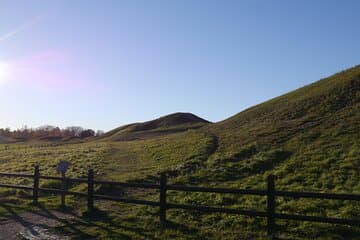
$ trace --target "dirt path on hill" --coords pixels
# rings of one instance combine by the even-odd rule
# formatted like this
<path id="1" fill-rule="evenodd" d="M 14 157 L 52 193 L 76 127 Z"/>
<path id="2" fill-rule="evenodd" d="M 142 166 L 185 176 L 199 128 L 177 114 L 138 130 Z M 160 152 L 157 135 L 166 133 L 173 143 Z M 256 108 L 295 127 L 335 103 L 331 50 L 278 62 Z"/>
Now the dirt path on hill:
<path id="1" fill-rule="evenodd" d="M 22 239 L 35 240 L 68 240 L 71 238 L 68 236 L 62 236 L 55 233 L 51 230 L 52 228 L 62 224 L 66 224 L 68 220 L 76 218 L 73 214 L 66 213 L 62 213 L 57 211 L 51 211 L 42 209 L 38 211 L 31 212 L 27 212 L 19 214 L 14 211 L 10 208 L 6 208 L 9 214 L 6 218 L 4 217 L 0 218 L 0 240 L 18 240 Z"/>

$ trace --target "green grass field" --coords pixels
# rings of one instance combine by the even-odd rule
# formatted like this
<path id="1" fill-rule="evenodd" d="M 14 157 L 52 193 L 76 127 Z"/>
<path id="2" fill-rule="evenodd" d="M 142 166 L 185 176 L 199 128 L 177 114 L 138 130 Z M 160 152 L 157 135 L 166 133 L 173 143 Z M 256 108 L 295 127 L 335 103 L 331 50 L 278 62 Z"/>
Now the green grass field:
<path id="1" fill-rule="evenodd" d="M 193 122 L 188 124 L 174 122 L 171 115 L 158 121 L 129 128 L 120 128 L 111 132 L 100 139 L 87 142 L 70 144 L 32 143 L 4 144 L 0 145 L 0 172 L 31 172 L 35 164 L 40 164 L 42 173 L 54 175 L 57 162 L 65 159 L 72 163 L 69 176 L 84 177 L 89 168 L 93 168 L 98 179 L 126 181 L 157 181 L 161 172 L 169 173 L 171 183 L 256 189 L 265 188 L 267 175 L 272 174 L 277 176 L 276 185 L 277 189 L 321 192 L 352 193 L 360 194 L 360 67 L 358 66 L 253 107 L 219 123 Z M 158 217 L 158 209 L 154 208 L 107 202 L 98 202 L 97 207 L 103 211 L 100 218 L 91 221 L 86 219 L 72 223 L 79 231 L 75 231 L 67 225 L 58 228 L 57 231 L 72 233 L 75 239 L 94 237 L 103 239 L 265 239 L 266 219 L 219 214 L 202 214 L 197 212 L 170 210 L 168 216 L 170 223 L 167 229 L 160 228 Z M 277 211 L 281 212 L 356 219 L 360 219 L 360 202 L 279 198 L 277 202 Z M 290 221 L 278 221 L 279 232 L 282 239 L 360 239 L 360 228 L 335 225 Z M 266 198 L 215 194 L 170 192 L 169 201 L 179 203 L 194 203 L 212 206 L 225 206 L 243 209 L 264 210 Z M 24 191 L 2 190 L 3 202 L 28 207 L 32 207 Z M 151 200 L 158 200 L 158 193 L 149 191 L 120 189 L 117 194 Z M 69 203 L 76 212 L 84 212 L 85 201 L 69 196 Z M 56 207 L 59 198 L 47 195 L 42 198 L 42 202 L 50 208 Z M 73 185 L 72 189 L 85 190 L 84 186 Z M 48 186 L 58 186 L 52 181 L 44 182 Z M 97 187 L 98 191 L 111 191 L 111 189 Z"/>

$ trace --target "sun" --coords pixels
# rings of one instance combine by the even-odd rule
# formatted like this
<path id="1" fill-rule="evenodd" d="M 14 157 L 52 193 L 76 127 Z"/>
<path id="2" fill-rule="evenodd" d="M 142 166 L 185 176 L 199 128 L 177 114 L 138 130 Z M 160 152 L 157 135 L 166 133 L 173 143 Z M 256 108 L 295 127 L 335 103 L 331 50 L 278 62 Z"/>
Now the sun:
<path id="1" fill-rule="evenodd" d="M 9 71 L 9 65 L 7 63 L 3 62 L 0 61 L 0 84 L 4 83 L 6 82 Z"/>

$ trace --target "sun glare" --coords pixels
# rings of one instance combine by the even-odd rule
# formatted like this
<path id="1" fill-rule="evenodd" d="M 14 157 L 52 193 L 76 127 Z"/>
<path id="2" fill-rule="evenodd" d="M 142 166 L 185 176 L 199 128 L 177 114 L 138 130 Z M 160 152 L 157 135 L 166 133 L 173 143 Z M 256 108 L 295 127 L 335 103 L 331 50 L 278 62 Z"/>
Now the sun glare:
<path id="1" fill-rule="evenodd" d="M 0 84 L 5 83 L 5 81 L 6 81 L 9 69 L 9 67 L 7 63 L 1 62 L 0 63 Z"/>

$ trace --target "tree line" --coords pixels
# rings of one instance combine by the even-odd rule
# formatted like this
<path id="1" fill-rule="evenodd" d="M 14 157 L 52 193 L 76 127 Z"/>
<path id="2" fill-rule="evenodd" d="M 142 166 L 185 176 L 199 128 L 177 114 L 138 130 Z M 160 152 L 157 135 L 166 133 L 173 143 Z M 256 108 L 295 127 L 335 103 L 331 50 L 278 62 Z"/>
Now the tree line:
<path id="1" fill-rule="evenodd" d="M 104 131 L 100 130 L 95 131 L 91 129 L 85 129 L 79 126 L 73 126 L 67 127 L 62 129 L 56 126 L 47 125 L 36 128 L 29 128 L 25 126 L 19 129 L 13 130 L 9 128 L 0 128 L 0 136 L 15 139 L 29 140 L 33 139 L 52 140 L 56 140 L 78 138 L 85 138 L 104 135 Z"/>

